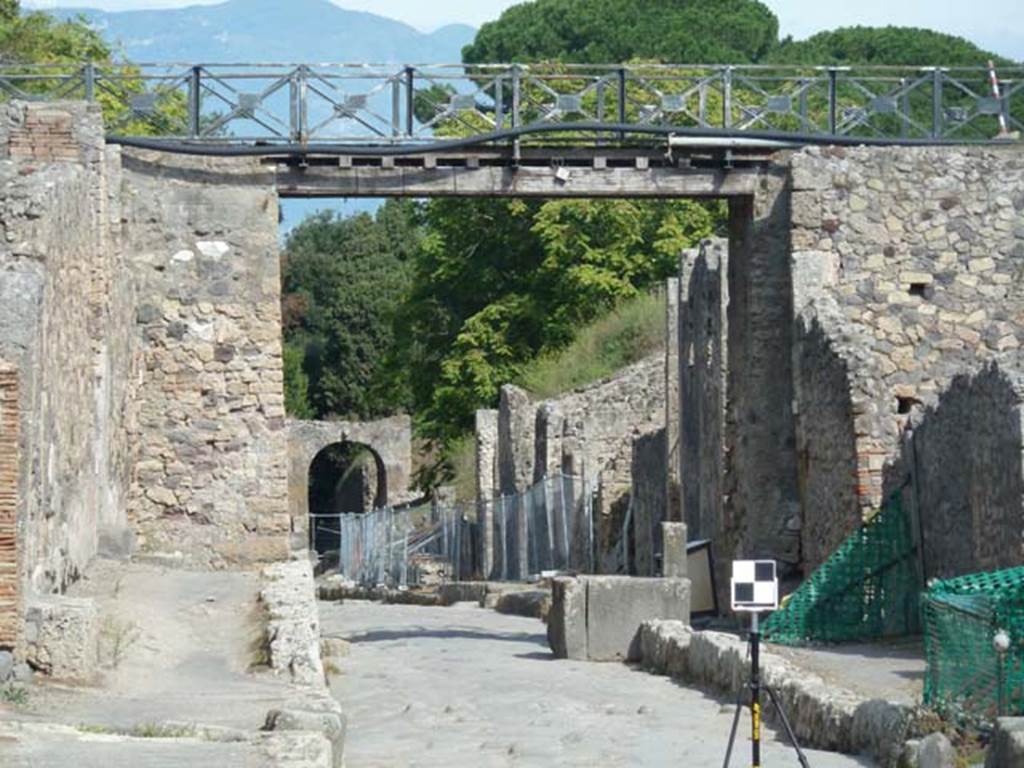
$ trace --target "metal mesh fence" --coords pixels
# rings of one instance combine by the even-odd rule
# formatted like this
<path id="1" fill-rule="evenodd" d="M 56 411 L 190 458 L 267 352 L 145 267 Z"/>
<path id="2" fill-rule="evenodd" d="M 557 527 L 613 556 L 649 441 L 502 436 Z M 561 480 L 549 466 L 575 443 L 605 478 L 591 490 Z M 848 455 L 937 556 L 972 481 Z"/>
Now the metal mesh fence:
<path id="1" fill-rule="evenodd" d="M 924 693 L 925 703 L 948 716 L 965 721 L 985 722 L 1006 714 L 1024 714 L 1024 566 L 1000 571 L 967 575 L 933 583 L 923 598 L 922 607 L 927 665 Z M 998 632 L 1004 632 L 1009 645 L 999 651 L 994 642 Z"/>
<path id="2" fill-rule="evenodd" d="M 457 503 L 437 503 L 402 509 L 385 508 L 366 513 L 311 513 L 311 538 L 323 561 L 345 578 L 364 585 L 406 586 L 418 582 L 417 555 L 429 555 L 442 561 L 444 577 L 453 580 L 481 577 L 508 580 L 528 580 L 547 570 L 593 570 L 593 520 L 592 495 L 585 492 L 579 478 L 562 475 L 546 477 L 522 493 L 495 497 L 476 506 Z M 491 527 L 494 556 L 492 572 L 481 573 L 484 526 Z"/>
<path id="3" fill-rule="evenodd" d="M 809 642 L 835 642 L 868 640 L 888 636 L 912 634 L 919 629 L 919 597 L 921 588 L 916 546 L 909 517 L 901 507 L 898 496 L 893 496 L 872 519 L 862 524 L 789 598 L 783 607 L 771 615 L 762 627 L 765 638 L 779 644 L 797 645 Z"/>

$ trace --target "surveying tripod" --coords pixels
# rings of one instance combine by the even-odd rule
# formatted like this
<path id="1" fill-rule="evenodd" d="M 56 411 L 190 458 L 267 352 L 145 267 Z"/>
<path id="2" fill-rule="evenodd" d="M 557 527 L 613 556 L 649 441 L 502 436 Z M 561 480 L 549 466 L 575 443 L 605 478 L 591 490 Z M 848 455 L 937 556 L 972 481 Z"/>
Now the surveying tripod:
<path id="1" fill-rule="evenodd" d="M 810 768 L 807 758 L 803 753 L 787 717 L 773 689 L 766 685 L 761 685 L 759 663 L 760 647 L 759 616 L 757 612 L 751 612 L 750 645 L 750 680 L 739 691 L 723 768 L 729 768 L 742 708 L 745 690 L 750 689 L 750 702 L 752 737 L 751 741 L 752 753 L 752 768 L 761 768 L 761 690 L 766 691 L 779 716 L 787 735 L 795 750 L 802 768 Z"/>

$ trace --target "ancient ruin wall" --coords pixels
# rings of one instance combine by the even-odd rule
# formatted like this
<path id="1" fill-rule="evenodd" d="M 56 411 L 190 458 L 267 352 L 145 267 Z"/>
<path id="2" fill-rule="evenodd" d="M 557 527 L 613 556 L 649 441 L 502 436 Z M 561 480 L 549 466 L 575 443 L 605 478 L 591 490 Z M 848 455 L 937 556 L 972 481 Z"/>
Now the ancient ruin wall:
<path id="1" fill-rule="evenodd" d="M 973 376 L 957 376 L 939 398 L 937 405 L 926 410 L 907 444 L 906 463 L 914 478 L 910 486 L 920 518 L 925 576 L 940 578 L 1019 565 L 1024 559 L 1024 447 L 1021 440 L 1024 433 L 1024 376 L 1014 380 L 994 365 Z"/>
<path id="2" fill-rule="evenodd" d="M 127 251 L 138 293 L 137 332 L 142 336 L 144 368 L 139 394 L 141 409 L 136 439 L 140 453 L 130 508 L 141 546 L 148 551 L 182 554 L 191 563 L 212 566 L 273 560 L 287 556 L 291 520 L 288 510 L 288 470 L 282 370 L 277 200 L 272 179 L 255 161 L 185 159 L 139 152 L 126 153 L 123 160 Z"/>
<path id="3" fill-rule="evenodd" d="M 707 243 L 704 249 L 684 252 L 681 262 L 679 330 L 681 375 L 679 381 L 681 407 L 682 507 L 689 537 L 693 539 L 709 538 L 720 544 L 725 458 L 726 363 L 727 359 L 728 257 L 727 242 L 718 240 Z"/>
<path id="4" fill-rule="evenodd" d="M 111 285 L 124 271 L 119 244 L 119 218 L 112 190 L 118 186 L 118 154 L 104 147 L 99 109 L 76 103 L 36 104 L 5 104 L 0 128 L 0 189 L 0 218 L 3 228 L 0 259 L 0 355 L 16 365 L 20 374 L 20 452 L 18 547 L 23 578 L 29 591 L 40 593 L 62 590 L 97 552 L 102 533 L 110 539 L 125 541 L 126 523 L 123 504 L 131 451 L 126 432 L 132 421 L 133 346 L 129 337 L 128 288 Z"/>
<path id="5" fill-rule="evenodd" d="M 796 474 L 791 357 L 792 293 L 788 258 L 790 250 L 790 203 L 788 169 L 777 163 L 763 171 L 755 198 L 732 198 L 729 202 L 729 231 L 727 337 L 726 465 L 722 527 L 725 560 L 735 556 L 773 558 L 780 561 L 783 573 L 794 569 L 800 558 L 799 526 L 800 514 Z"/>
<path id="6" fill-rule="evenodd" d="M 814 447 L 801 462 L 802 486 L 820 489 L 804 507 L 804 550 L 814 553 L 813 531 L 832 530 L 839 536 L 850 531 L 861 514 L 877 507 L 883 496 L 907 475 L 898 467 L 900 435 L 908 420 L 935 401 L 957 375 L 975 373 L 988 361 L 997 361 L 1008 371 L 1019 369 L 1024 327 L 1024 156 L 1017 148 L 808 148 L 792 156 L 792 242 L 793 300 L 798 339 L 793 358 L 822 359 L 806 346 L 822 348 L 822 337 L 798 329 L 820 328 L 833 358 L 831 374 L 796 375 L 799 445 Z M 849 468 L 849 430 L 830 430 L 812 415 L 844 407 L 843 367 L 856 444 L 851 485 L 857 499 L 852 507 L 848 492 L 828 490 L 843 485 L 835 461 Z"/>

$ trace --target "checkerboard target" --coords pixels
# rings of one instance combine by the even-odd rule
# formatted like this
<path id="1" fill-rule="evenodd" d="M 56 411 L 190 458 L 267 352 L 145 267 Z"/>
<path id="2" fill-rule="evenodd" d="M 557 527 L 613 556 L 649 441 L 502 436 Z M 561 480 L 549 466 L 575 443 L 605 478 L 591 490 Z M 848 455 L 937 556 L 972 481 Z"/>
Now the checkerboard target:
<path id="1" fill-rule="evenodd" d="M 734 611 L 756 612 L 773 610 L 778 607 L 778 588 L 775 560 L 744 560 L 733 562 L 731 584 L 731 602 Z"/>

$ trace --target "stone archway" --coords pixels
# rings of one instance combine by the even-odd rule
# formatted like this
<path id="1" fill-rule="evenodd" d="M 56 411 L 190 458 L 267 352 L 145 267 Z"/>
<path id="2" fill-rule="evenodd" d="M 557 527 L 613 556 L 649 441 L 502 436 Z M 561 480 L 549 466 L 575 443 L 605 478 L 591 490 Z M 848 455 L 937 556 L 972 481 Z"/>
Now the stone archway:
<path id="1" fill-rule="evenodd" d="M 372 457 L 375 487 L 372 493 L 373 500 L 385 504 L 403 503 L 410 497 L 409 487 L 411 476 L 411 423 L 408 416 L 397 416 L 370 422 L 344 422 L 288 421 L 289 482 L 289 512 L 291 517 L 292 545 L 293 550 L 304 549 L 309 545 L 309 493 L 311 476 L 310 471 L 316 458 L 332 446 L 347 445 L 364 446 Z M 336 511 L 361 511 L 357 509 Z"/>

